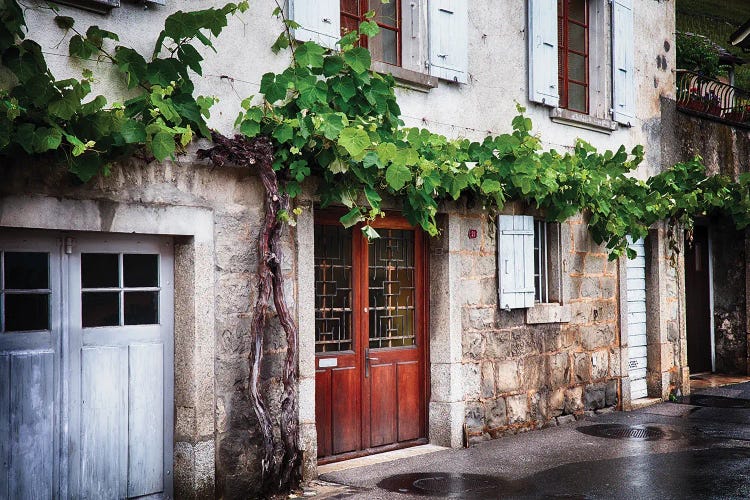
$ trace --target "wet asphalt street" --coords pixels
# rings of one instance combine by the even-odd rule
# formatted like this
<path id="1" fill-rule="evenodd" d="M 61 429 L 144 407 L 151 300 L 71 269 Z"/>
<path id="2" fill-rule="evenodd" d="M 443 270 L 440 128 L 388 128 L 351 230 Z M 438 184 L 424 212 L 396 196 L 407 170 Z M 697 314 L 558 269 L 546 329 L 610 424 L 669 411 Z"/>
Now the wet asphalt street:
<path id="1" fill-rule="evenodd" d="M 746 383 L 701 391 L 676 403 L 663 403 L 632 412 L 615 412 L 591 417 L 569 424 L 486 442 L 468 449 L 448 450 L 386 463 L 326 474 L 320 479 L 351 486 L 349 492 L 341 494 L 336 498 L 369 499 L 397 499 L 436 497 L 479 499 L 506 498 L 572 498 L 663 499 L 750 498 L 750 383 Z"/>

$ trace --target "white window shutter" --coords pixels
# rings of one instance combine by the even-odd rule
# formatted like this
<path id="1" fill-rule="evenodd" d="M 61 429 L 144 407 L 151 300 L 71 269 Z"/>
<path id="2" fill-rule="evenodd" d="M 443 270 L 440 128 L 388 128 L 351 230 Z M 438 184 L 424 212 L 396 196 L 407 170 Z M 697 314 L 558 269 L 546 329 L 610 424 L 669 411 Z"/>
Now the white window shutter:
<path id="1" fill-rule="evenodd" d="M 629 126 L 634 125 L 635 113 L 634 62 L 633 0 L 613 0 L 612 13 L 612 31 L 613 103 L 613 119 L 617 122 Z"/>
<path id="2" fill-rule="evenodd" d="M 531 308 L 534 304 L 534 218 L 529 216 L 499 215 L 498 220 L 498 230 L 497 234 L 498 244 L 498 270 L 499 308 L 504 309 Z"/>
<path id="3" fill-rule="evenodd" d="M 333 49 L 341 37 L 340 22 L 340 7 L 339 0 L 289 0 L 289 17 L 302 26 L 294 31 L 295 39 L 302 42 L 307 41 L 314 41 L 325 47 Z"/>
<path id="4" fill-rule="evenodd" d="M 558 29 L 557 0 L 529 0 L 528 7 L 528 27 L 527 31 L 528 43 L 529 100 L 553 107 L 559 106 L 558 73 Z"/>
<path id="5" fill-rule="evenodd" d="M 463 83 L 467 83 L 468 73 L 468 0 L 428 0 L 430 74 L 442 79 Z"/>
<path id="6" fill-rule="evenodd" d="M 428 64 L 428 20 L 426 4 L 428 0 L 400 0 L 401 4 L 402 40 L 402 67 L 406 69 L 421 73 L 427 72 Z"/>

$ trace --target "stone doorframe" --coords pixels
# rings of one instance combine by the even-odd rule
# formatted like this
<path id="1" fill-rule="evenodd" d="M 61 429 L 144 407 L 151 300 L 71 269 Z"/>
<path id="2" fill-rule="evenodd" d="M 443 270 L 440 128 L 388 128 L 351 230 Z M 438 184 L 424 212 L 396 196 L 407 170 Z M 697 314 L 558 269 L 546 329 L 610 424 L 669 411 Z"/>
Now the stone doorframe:
<path id="1" fill-rule="evenodd" d="M 666 222 L 660 221 L 651 228 L 645 241 L 646 253 L 646 297 L 647 319 L 647 378 L 648 398 L 667 399 L 672 388 L 680 388 L 683 394 L 688 394 L 690 389 L 687 359 L 685 318 L 684 267 L 682 239 L 678 238 L 677 260 L 674 268 L 670 260 L 670 251 Z M 619 260 L 619 285 L 621 362 L 621 385 L 622 406 L 624 410 L 632 410 L 632 404 L 628 371 L 629 353 L 626 327 L 627 323 L 627 281 L 626 256 Z"/>
<path id="2" fill-rule="evenodd" d="M 446 214 L 439 217 L 440 236 L 429 239 L 428 288 L 430 294 L 429 313 L 429 356 L 431 389 L 428 398 L 428 437 L 431 444 L 455 448 L 463 446 L 463 431 L 465 404 L 463 394 L 461 324 L 460 287 L 460 218 L 455 214 Z M 299 406 L 300 444 L 303 454 L 303 476 L 305 480 L 317 477 L 317 434 L 315 420 L 315 339 L 314 240 L 314 217 L 312 200 L 298 203 L 304 209 L 297 219 L 295 234 L 297 281 L 296 295 L 299 332 Z"/>
<path id="3" fill-rule="evenodd" d="M 174 294 L 174 410 L 174 489 L 176 498 L 213 498 L 215 489 L 215 391 L 214 260 L 214 217 L 211 209 L 180 206 L 157 206 L 98 200 L 59 199 L 41 196 L 13 197 L 0 198 L 0 227 L 71 232 L 143 234 L 173 236 L 175 273 Z"/>

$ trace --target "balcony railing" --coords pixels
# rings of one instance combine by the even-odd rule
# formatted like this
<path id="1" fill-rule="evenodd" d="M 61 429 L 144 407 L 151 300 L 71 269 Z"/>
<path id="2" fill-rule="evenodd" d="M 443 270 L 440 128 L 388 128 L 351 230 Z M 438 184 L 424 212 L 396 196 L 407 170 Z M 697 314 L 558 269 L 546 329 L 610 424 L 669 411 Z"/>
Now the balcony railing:
<path id="1" fill-rule="evenodd" d="M 750 91 L 742 89 L 708 78 L 697 73 L 685 70 L 677 70 L 677 105 L 678 109 L 713 120 L 727 123 L 734 126 L 750 128 Z"/>

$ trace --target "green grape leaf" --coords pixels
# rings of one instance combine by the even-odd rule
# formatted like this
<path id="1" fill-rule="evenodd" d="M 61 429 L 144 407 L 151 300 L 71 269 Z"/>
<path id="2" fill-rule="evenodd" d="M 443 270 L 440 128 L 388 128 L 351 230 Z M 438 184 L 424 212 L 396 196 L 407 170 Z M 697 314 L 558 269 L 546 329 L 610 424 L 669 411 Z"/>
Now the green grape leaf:
<path id="1" fill-rule="evenodd" d="M 250 138 L 254 137 L 260 133 L 261 128 L 259 123 L 255 121 L 245 119 L 241 122 L 240 127 L 240 132 L 244 135 Z"/>
<path id="2" fill-rule="evenodd" d="M 151 149 L 157 160 L 161 161 L 174 154 L 176 147 L 175 140 L 171 134 L 163 131 L 160 131 L 153 135 L 151 142 Z"/>
<path id="3" fill-rule="evenodd" d="M 136 144 L 145 142 L 147 138 L 144 124 L 136 120 L 128 119 L 123 124 L 120 133 L 124 141 L 129 144 Z"/>
<path id="4" fill-rule="evenodd" d="M 371 63 L 371 56 L 369 51 L 363 47 L 356 47 L 348 51 L 344 52 L 343 56 L 346 63 L 354 72 L 359 74 L 364 73 L 370 69 Z"/>
<path id="5" fill-rule="evenodd" d="M 366 238 L 369 240 L 380 238 L 380 236 L 378 232 L 373 228 L 369 225 L 366 225 L 362 227 L 362 231 Z"/>
<path id="6" fill-rule="evenodd" d="M 371 146 L 371 141 L 369 135 L 364 130 L 354 127 L 349 127 L 342 129 L 338 139 L 338 144 L 344 148 L 352 157 L 356 158 L 362 155 L 366 149 Z"/>
<path id="7" fill-rule="evenodd" d="M 272 104 L 285 98 L 287 94 L 287 89 L 289 81 L 284 75 L 275 75 L 272 73 L 265 73 L 261 79 L 260 92 L 263 93 L 267 101 Z"/>
<path id="8" fill-rule="evenodd" d="M 348 118 L 342 113 L 327 113 L 319 115 L 322 120 L 319 129 L 328 140 L 336 140 L 341 132 L 348 124 Z"/>
<path id="9" fill-rule="evenodd" d="M 412 180 L 412 173 L 410 169 L 404 165 L 392 164 L 386 169 L 386 181 L 393 190 L 397 191 L 403 188 L 406 183 Z"/>
<path id="10" fill-rule="evenodd" d="M 346 214 L 339 219 L 342 224 L 345 228 L 349 228 L 364 220 L 364 218 L 359 207 L 354 207 Z"/>
<path id="11" fill-rule="evenodd" d="M 316 43 L 308 41 L 300 45 L 295 49 L 294 58 L 299 65 L 314 68 L 322 68 L 324 63 L 324 57 L 325 49 Z"/>

